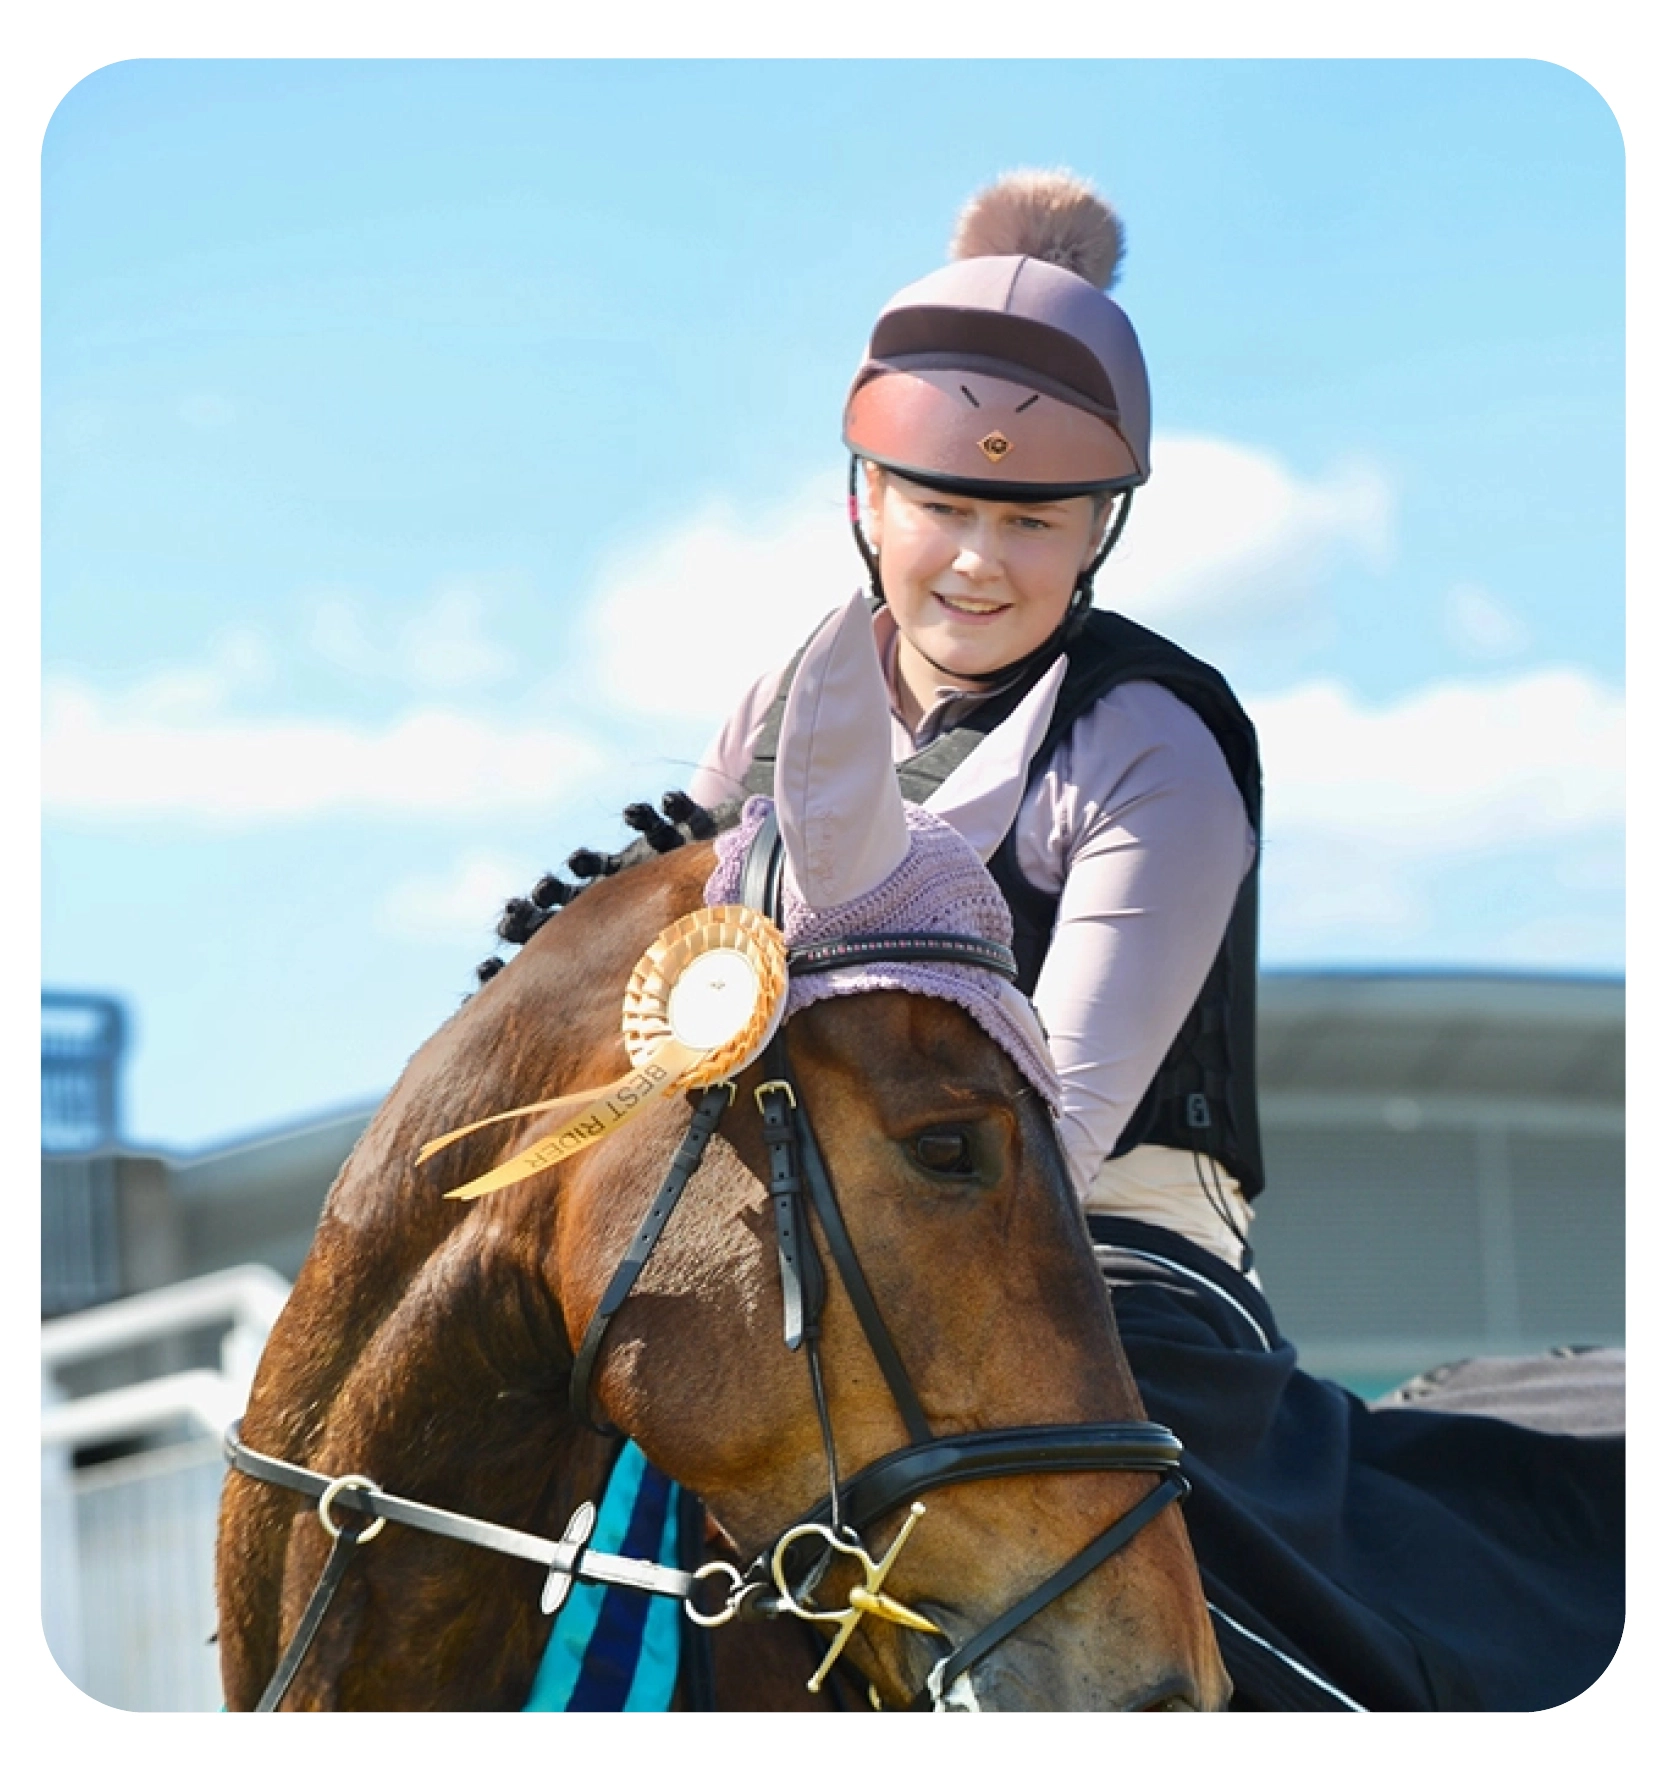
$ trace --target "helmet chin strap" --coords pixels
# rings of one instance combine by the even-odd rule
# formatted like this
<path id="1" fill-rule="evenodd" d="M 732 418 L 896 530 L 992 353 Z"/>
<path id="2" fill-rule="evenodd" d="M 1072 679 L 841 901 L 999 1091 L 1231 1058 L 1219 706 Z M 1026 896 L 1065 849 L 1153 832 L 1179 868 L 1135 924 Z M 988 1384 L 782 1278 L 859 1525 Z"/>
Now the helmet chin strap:
<path id="1" fill-rule="evenodd" d="M 1133 488 L 1121 492 L 1117 510 L 1091 563 L 1078 575 L 1068 607 L 1058 627 L 1037 647 L 1013 663 L 991 672 L 973 674 L 948 670 L 922 652 L 933 668 L 962 682 L 987 685 L 1017 680 L 1022 674 L 1047 667 L 1083 628 L 1092 604 L 1094 578 L 1121 535 L 1132 505 Z M 852 454 L 848 475 L 848 515 L 855 542 L 868 570 L 872 594 L 882 604 L 886 603 L 878 557 L 863 531 L 857 485 L 860 458 Z"/>
<path id="2" fill-rule="evenodd" d="M 862 526 L 858 486 L 858 476 L 861 458 L 854 454 L 849 459 L 847 494 L 848 518 L 854 539 L 868 571 L 872 593 L 882 604 L 885 600 L 880 574 L 878 557 L 869 543 Z"/>

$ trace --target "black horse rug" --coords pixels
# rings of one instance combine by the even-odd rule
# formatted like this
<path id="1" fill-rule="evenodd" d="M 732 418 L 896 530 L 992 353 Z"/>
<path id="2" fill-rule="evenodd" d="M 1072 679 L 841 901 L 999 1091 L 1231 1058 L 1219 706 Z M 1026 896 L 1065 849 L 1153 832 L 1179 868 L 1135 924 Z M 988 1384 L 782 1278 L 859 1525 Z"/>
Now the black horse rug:
<path id="1" fill-rule="evenodd" d="M 1089 1224 L 1127 1355 L 1151 1417 L 1175 1430 L 1186 1447 L 1183 1469 L 1193 1485 L 1185 1515 L 1239 1708 L 1534 1711 L 1567 1702 L 1598 1680 L 1619 1645 L 1624 1619 L 1624 1358 L 1613 1351 L 1465 1362 L 1413 1381 L 1375 1406 L 1301 1370 L 1261 1291 L 1229 1266 L 1175 1234 L 1127 1219 L 1093 1216 Z"/>

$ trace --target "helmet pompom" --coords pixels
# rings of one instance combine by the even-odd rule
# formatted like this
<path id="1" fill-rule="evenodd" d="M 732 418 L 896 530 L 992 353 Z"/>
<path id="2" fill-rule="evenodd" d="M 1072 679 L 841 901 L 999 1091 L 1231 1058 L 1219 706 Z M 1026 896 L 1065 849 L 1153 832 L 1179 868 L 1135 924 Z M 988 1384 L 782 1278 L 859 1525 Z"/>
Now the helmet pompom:
<path id="1" fill-rule="evenodd" d="M 1052 171 L 1023 170 L 1008 173 L 969 200 L 958 219 L 950 250 L 951 259 L 1019 255 L 1041 259 L 1073 272 L 1100 289 L 1109 289 L 1115 282 L 1123 250 L 1123 231 L 1115 212 L 1087 181 L 1063 169 Z"/>

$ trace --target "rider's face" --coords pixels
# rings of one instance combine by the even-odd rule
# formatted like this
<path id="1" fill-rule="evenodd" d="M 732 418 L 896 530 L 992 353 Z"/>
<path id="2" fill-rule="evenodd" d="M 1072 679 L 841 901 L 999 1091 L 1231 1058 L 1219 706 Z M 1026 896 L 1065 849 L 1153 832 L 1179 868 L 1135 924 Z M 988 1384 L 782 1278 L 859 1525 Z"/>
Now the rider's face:
<path id="1" fill-rule="evenodd" d="M 1006 668 L 1046 641 L 1064 619 L 1078 576 L 1091 562 L 1101 533 L 1097 505 L 1088 495 L 1046 504 L 996 502 L 942 493 L 869 467 L 871 539 L 878 554 L 885 597 L 905 643 L 900 668 L 924 704 L 931 688 Z"/>

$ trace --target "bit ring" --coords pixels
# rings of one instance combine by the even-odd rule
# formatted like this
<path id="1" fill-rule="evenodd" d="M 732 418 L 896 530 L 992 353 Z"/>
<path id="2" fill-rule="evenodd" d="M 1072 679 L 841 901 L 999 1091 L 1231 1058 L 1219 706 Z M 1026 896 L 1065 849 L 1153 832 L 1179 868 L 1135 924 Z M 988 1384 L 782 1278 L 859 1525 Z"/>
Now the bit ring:
<path id="1" fill-rule="evenodd" d="M 337 1496 L 350 1487 L 374 1494 L 381 1492 L 379 1486 L 366 1476 L 350 1474 L 333 1479 L 320 1496 L 317 1507 L 318 1515 L 325 1530 L 334 1539 L 341 1537 L 342 1529 L 332 1518 L 330 1508 Z M 388 1522 L 385 1517 L 378 1516 L 373 1518 L 369 1526 L 357 1535 L 356 1542 L 365 1543 L 377 1536 Z"/>
<path id="2" fill-rule="evenodd" d="M 838 1610 L 821 1610 L 803 1605 L 794 1594 L 783 1564 L 784 1554 L 789 1545 L 804 1537 L 816 1537 L 824 1541 L 832 1552 L 854 1558 L 861 1564 L 864 1582 L 874 1576 L 877 1567 L 860 1545 L 841 1541 L 829 1526 L 818 1523 L 806 1523 L 794 1527 L 779 1539 L 772 1554 L 770 1567 L 782 1610 L 809 1622 L 840 1622 L 854 1615 L 856 1608 L 850 1604 Z"/>
<path id="3" fill-rule="evenodd" d="M 741 1572 L 730 1563 L 719 1560 L 706 1563 L 694 1571 L 691 1577 L 691 1594 L 683 1600 L 685 1614 L 691 1623 L 704 1629 L 715 1629 L 733 1620 L 739 1613 L 741 1605 L 750 1585 Z M 714 1613 L 704 1613 L 696 1607 L 692 1588 L 708 1576 L 720 1573 L 728 1575 L 730 1582 L 730 1591 L 721 1609 Z"/>

